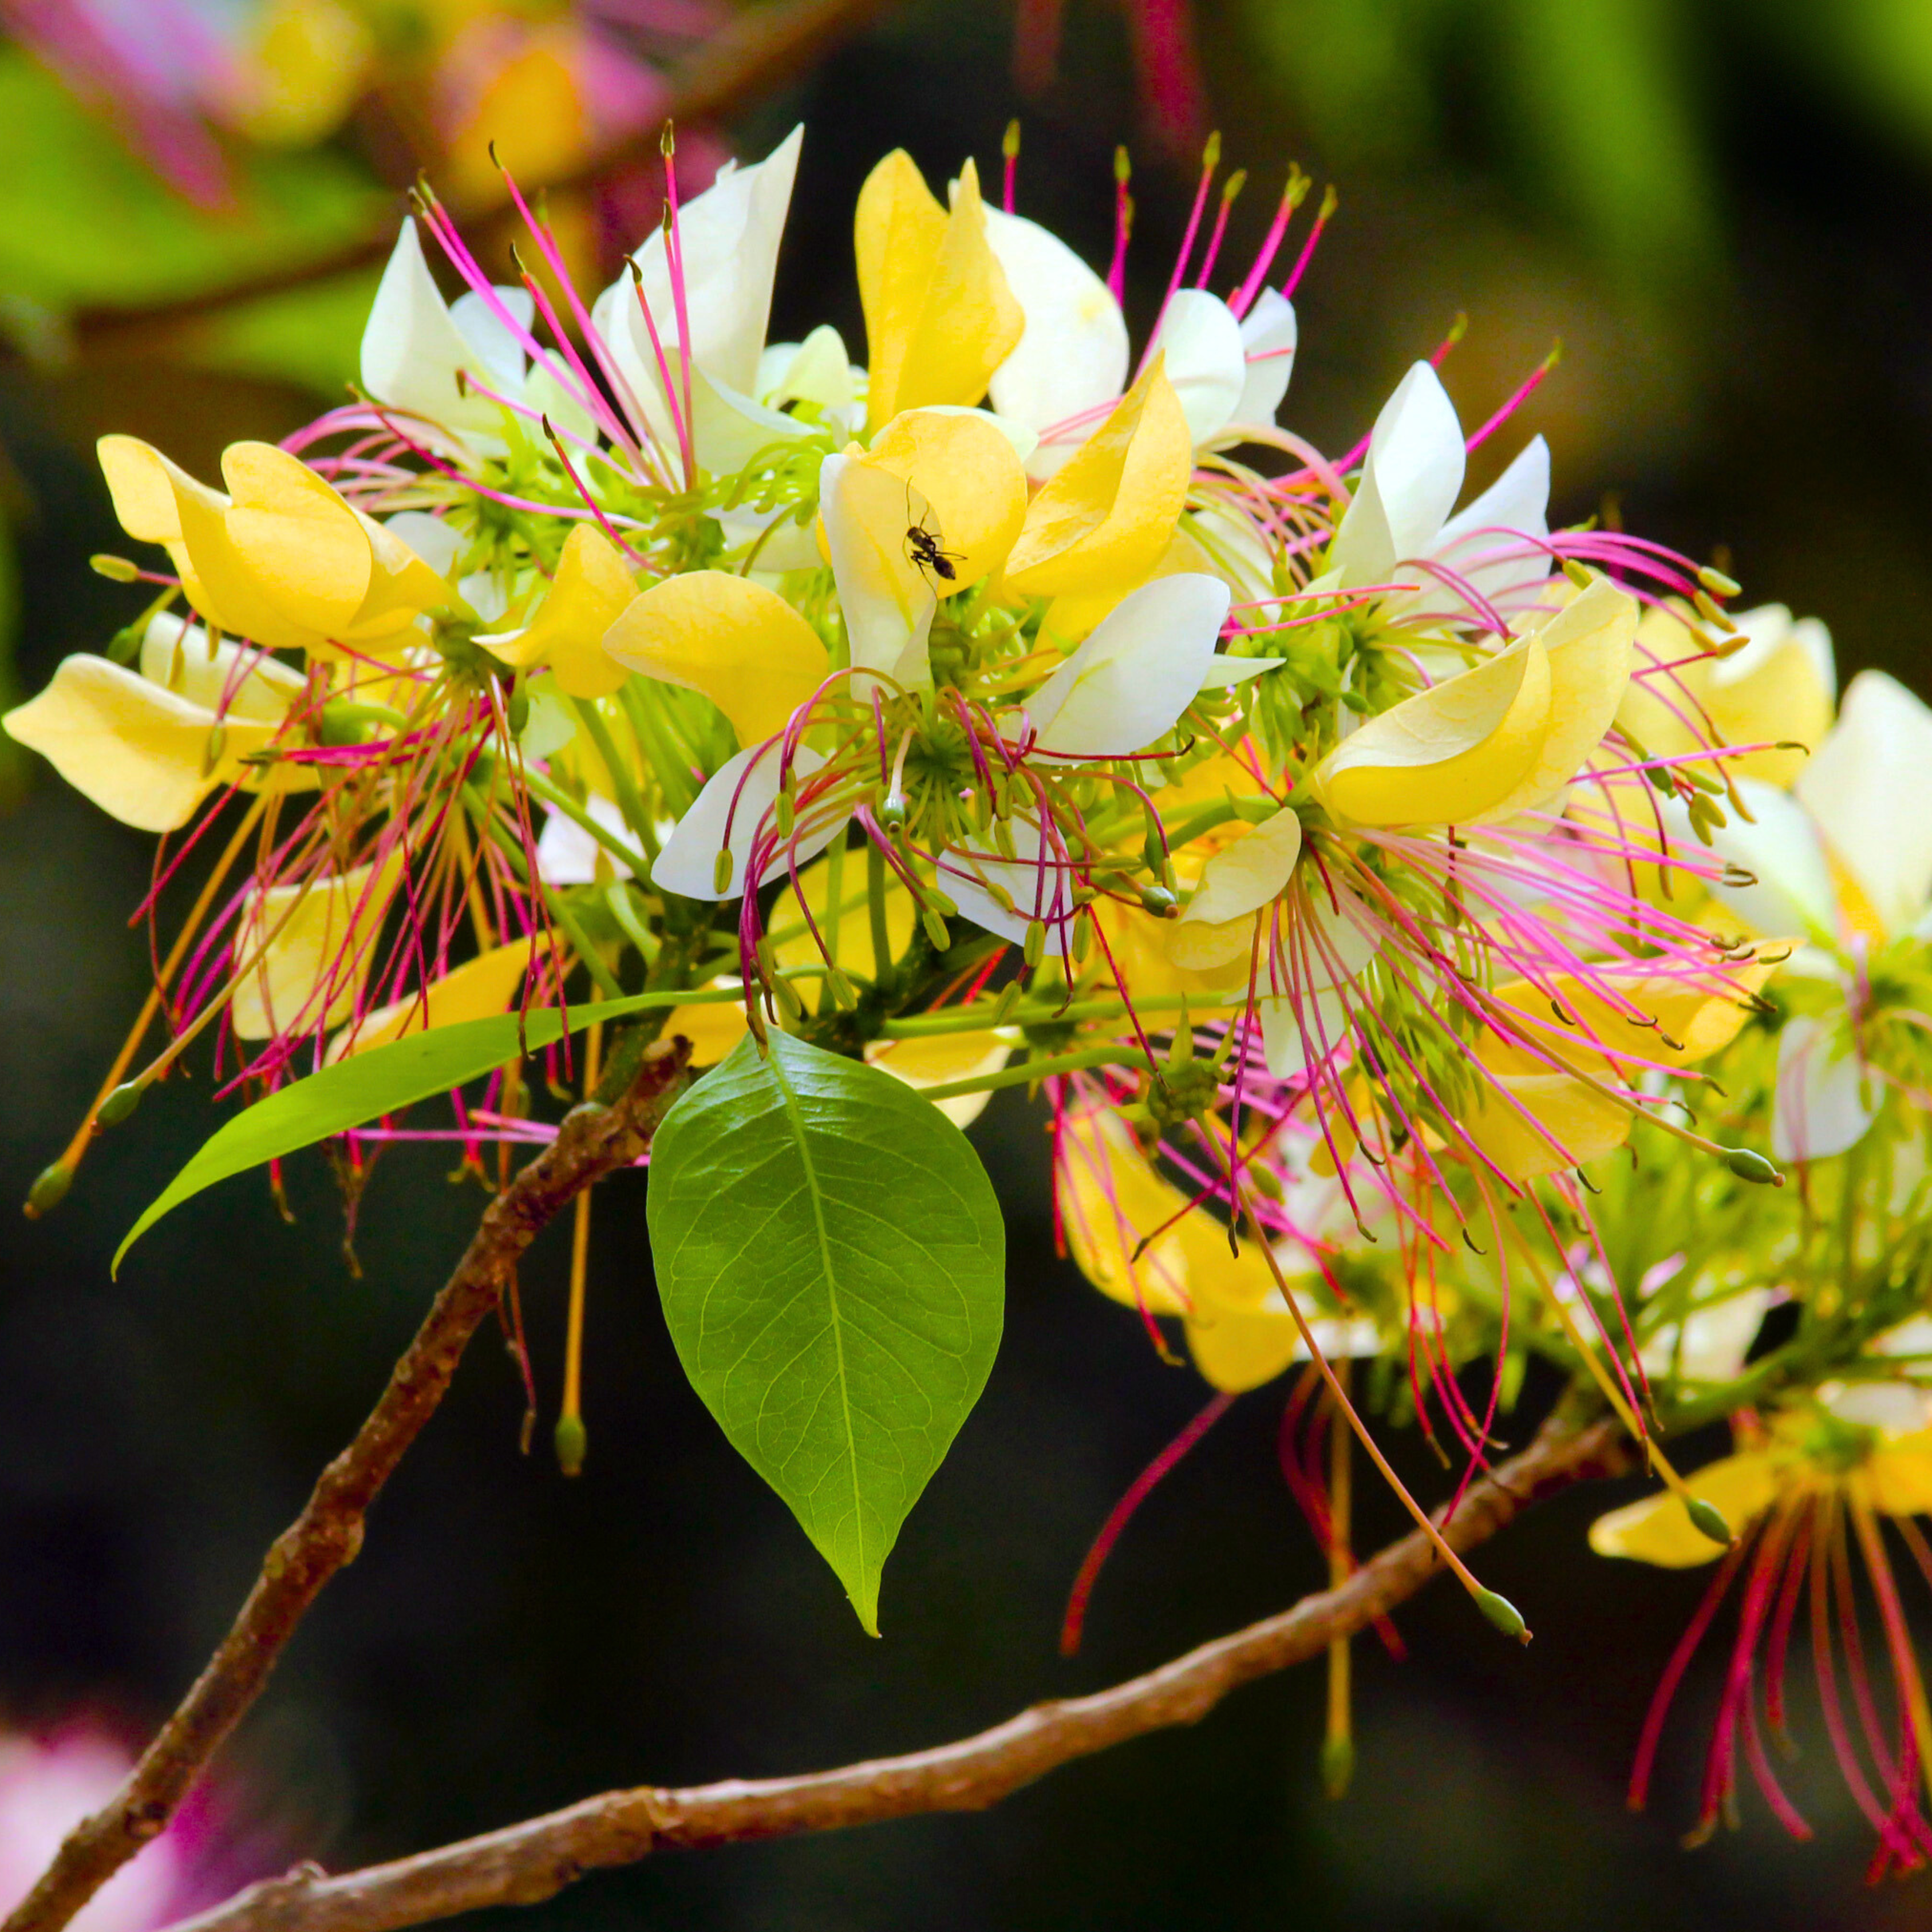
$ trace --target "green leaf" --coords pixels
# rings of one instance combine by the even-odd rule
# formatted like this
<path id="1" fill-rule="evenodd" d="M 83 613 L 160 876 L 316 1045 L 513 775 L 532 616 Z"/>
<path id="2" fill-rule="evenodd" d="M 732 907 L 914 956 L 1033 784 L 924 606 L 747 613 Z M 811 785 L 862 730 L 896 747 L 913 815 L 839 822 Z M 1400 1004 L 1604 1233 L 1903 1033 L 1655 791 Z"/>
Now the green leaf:
<path id="1" fill-rule="evenodd" d="M 433 1028 L 351 1057 L 268 1096 L 229 1121 L 206 1142 L 134 1226 L 114 1256 L 113 1271 L 137 1238 L 174 1208 L 220 1181 L 486 1075 L 528 1050 L 538 1050 L 560 1039 L 566 1029 L 556 1009 L 542 1009 L 524 1017 L 508 1014 Z M 651 993 L 568 1010 L 568 1031 L 655 1008 L 705 1003 L 736 995 L 676 992 Z"/>
<path id="2" fill-rule="evenodd" d="M 656 1135 L 646 1208 L 653 1258 L 670 1331 L 688 1376 L 731 1442 L 786 1502 L 844 1586 L 865 1629 L 875 1636 L 880 1574 L 900 1528 L 982 1389 L 998 1346 L 1004 1310 L 1004 1227 L 990 1184 L 964 1136 L 938 1108 L 890 1076 L 775 1033 L 766 1057 L 749 1036 L 678 1102 Z"/>

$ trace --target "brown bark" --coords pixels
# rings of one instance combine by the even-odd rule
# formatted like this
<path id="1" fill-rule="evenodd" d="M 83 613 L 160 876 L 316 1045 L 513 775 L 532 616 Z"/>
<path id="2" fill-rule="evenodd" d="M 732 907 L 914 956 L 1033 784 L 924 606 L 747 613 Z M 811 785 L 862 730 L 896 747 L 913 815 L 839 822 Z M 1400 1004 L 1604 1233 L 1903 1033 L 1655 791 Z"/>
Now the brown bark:
<path id="1" fill-rule="evenodd" d="M 566 1118 L 554 1142 L 520 1172 L 484 1210 L 478 1229 L 354 1440 L 324 1471 L 299 1517 L 270 1547 L 256 1583 L 225 1640 L 110 1804 L 75 1828 L 34 1888 L 7 1918 L 0 1932 L 58 1932 L 117 1870 L 164 1828 L 202 1768 L 257 1696 L 284 1648 L 322 1588 L 360 1549 L 367 1510 L 440 1402 L 472 1334 L 493 1310 L 530 1240 L 556 1213 L 602 1175 L 638 1159 L 679 1089 L 689 1048 L 676 1039 L 650 1047 L 628 1090 L 612 1105 L 584 1104 Z"/>
<path id="2" fill-rule="evenodd" d="M 1198 1721 L 1237 1686 L 1316 1656 L 1413 1594 L 1441 1570 L 1419 1531 L 1391 1545 L 1336 1588 L 1307 1597 L 1288 1610 L 1095 1695 L 1037 1705 L 991 1730 L 926 1751 L 796 1777 L 673 1790 L 646 1787 L 613 1792 L 485 1835 L 362 1870 L 331 1877 L 311 1865 L 254 1886 L 170 1932 L 388 1932 L 488 1906 L 538 1903 L 594 1869 L 633 1863 L 658 1846 L 693 1847 L 854 1826 L 919 1814 L 985 1808 L 1059 1766 L 1155 1730 Z M 1472 1488 L 1444 1537 L 1460 1552 L 1486 1540 L 1536 1499 L 1589 1475 L 1618 1473 L 1629 1459 L 1618 1424 L 1608 1418 L 1578 1430 L 1552 1418 L 1528 1448 Z"/>

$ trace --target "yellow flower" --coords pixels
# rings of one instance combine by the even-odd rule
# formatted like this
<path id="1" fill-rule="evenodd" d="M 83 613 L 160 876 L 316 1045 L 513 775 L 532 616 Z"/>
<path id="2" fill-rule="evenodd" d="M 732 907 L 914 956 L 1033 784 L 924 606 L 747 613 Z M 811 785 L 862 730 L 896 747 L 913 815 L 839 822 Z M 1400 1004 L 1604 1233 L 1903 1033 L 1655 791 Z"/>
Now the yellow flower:
<path id="1" fill-rule="evenodd" d="M 560 688 L 572 698 L 597 698 L 620 688 L 626 675 L 626 667 L 603 649 L 604 638 L 638 596 L 634 577 L 617 548 L 591 523 L 579 522 L 568 537 L 548 592 L 529 622 L 520 630 L 481 635 L 476 640 L 501 661 L 520 670 L 548 662 Z"/>
<path id="2" fill-rule="evenodd" d="M 151 622 L 143 641 L 139 673 L 96 656 L 78 654 L 64 659 L 45 691 L 0 719 L 14 740 L 46 757 L 67 782 L 122 822 L 146 831 L 165 832 L 184 825 L 209 793 L 224 786 L 309 788 L 316 779 L 298 766 L 276 765 L 267 776 L 241 761 L 272 743 L 305 684 L 298 673 L 269 658 L 212 640 L 202 627 L 162 614 Z"/>
<path id="3" fill-rule="evenodd" d="M 239 915 L 235 943 L 235 958 L 244 968 L 230 998 L 230 1018 L 235 1035 L 243 1040 L 264 1040 L 338 1024 L 352 1012 L 371 965 L 384 913 L 401 874 L 400 856 L 392 856 L 380 866 L 367 863 L 342 873 L 251 891 Z"/>
<path id="4" fill-rule="evenodd" d="M 228 494 L 201 484 L 147 444 L 122 435 L 101 438 L 98 450 L 119 519 L 129 535 L 166 548 L 194 609 L 213 626 L 272 650 L 299 649 L 327 658 L 343 645 L 366 651 L 400 642 L 423 613 L 452 596 L 445 580 L 401 539 L 349 504 L 323 478 L 289 453 L 264 442 L 231 444 L 221 460 Z"/>
<path id="5" fill-rule="evenodd" d="M 794 710 L 808 699 L 826 675 L 830 665 L 823 642 L 802 617 L 778 595 L 743 576 L 707 569 L 668 578 L 637 596 L 616 617 L 604 638 L 604 649 L 618 664 L 697 692 L 710 698 L 732 723 L 742 747 L 748 749 L 781 730 Z"/>
<path id="6" fill-rule="evenodd" d="M 868 422 L 876 430 L 903 410 L 933 404 L 976 405 L 985 396 L 992 375 L 1019 340 L 1024 320 L 988 241 L 976 170 L 970 159 L 962 169 L 950 213 L 934 200 L 910 157 L 898 149 L 876 166 L 860 192 L 854 224 L 858 281 L 867 329 L 869 365 Z"/>
<path id="7" fill-rule="evenodd" d="M 1324 758 L 1310 778 L 1312 791 L 1340 818 L 1367 826 L 1462 824 L 1502 820 L 1550 802 L 1576 776 L 1613 722 L 1628 680 L 1638 610 L 1634 598 L 1601 578 L 1544 626 L 1479 664 L 1368 719 Z"/>
<path id="8" fill-rule="evenodd" d="M 504 1011 L 522 987 L 537 941 L 526 938 L 490 949 L 440 976 L 422 991 L 373 1010 L 337 1034 L 329 1044 L 326 1058 L 332 1063 L 423 1030 L 492 1016 Z"/>
<path id="9" fill-rule="evenodd" d="M 1192 446 L 1184 412 L 1165 371 L 1163 356 L 1156 355 L 1100 428 L 1042 488 L 1028 509 L 1024 528 L 1006 562 L 1006 582 L 1024 596 L 1085 595 L 1132 586 L 1144 580 L 1159 563 L 1173 538 L 1192 473 Z"/>

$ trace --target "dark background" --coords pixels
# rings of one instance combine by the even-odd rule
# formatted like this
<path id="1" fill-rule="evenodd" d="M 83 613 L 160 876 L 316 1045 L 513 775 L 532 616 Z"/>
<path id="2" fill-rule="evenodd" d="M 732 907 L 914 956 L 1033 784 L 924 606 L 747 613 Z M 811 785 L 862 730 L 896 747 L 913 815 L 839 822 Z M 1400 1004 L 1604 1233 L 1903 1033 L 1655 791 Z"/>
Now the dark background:
<path id="1" fill-rule="evenodd" d="M 940 1742 L 1042 1696 L 1096 1687 L 1284 1605 L 1322 1574 L 1274 1464 L 1281 1390 L 1250 1395 L 1149 1502 L 1102 1576 L 1077 1664 L 1054 1648 L 1066 1587 L 1107 1509 L 1204 1397 L 1052 1253 L 1039 1119 L 1004 1095 L 974 1132 L 1009 1206 L 1007 1336 L 991 1384 L 888 1568 L 878 1642 L 862 1637 L 831 1576 L 682 1382 L 652 1293 L 637 1177 L 599 1190 L 587 1370 L 590 1466 L 574 1484 L 518 1448 L 520 1387 L 488 1335 L 229 1754 L 232 1879 L 298 1855 L 345 1867 L 466 1834 L 612 1785 L 776 1774 Z M 1466 309 L 1472 327 L 1445 373 L 1467 422 L 1479 421 L 1561 336 L 1563 364 L 1472 478 L 1483 482 L 1532 429 L 1552 438 L 1562 515 L 1588 515 L 1613 492 L 1628 527 L 1730 565 L 1748 590 L 1827 620 L 1845 672 L 1876 662 L 1922 686 L 1932 578 L 1932 10 L 1922 0 L 1857 0 L 1829 10 L 1736 0 L 1252 0 L 1196 16 L 1214 112 L 1256 181 L 1234 224 L 1252 242 L 1291 157 L 1342 189 L 1342 209 L 1300 296 L 1303 347 L 1283 419 L 1331 451 L 1352 443 L 1406 365 Z M 1648 1815 L 1627 1814 L 1622 1790 L 1646 1698 L 1704 1583 L 1594 1559 L 1585 1527 L 1624 1490 L 1551 1504 L 1484 1552 L 1483 1576 L 1526 1611 L 1538 1638 L 1520 1652 L 1442 1590 L 1402 1612 L 1406 1664 L 1359 1644 L 1359 1771 L 1346 1802 L 1320 1796 L 1321 1674 L 1306 1669 L 1242 1692 L 1204 1723 L 1066 1769 L 988 1814 L 653 1860 L 582 1884 L 531 1922 L 789 1932 L 1341 1925 L 1442 1928 L 1905 1927 L 1932 1914 L 1932 1878 L 1864 1889 L 1868 1838 L 1837 1784 L 1800 1670 L 1792 1787 L 1819 1838 L 1794 1846 L 1749 1795 L 1743 1832 L 1684 1852 L 1722 1647 L 1691 1674 Z M 292 1164 L 293 1228 L 254 1184 L 230 1184 L 164 1223 L 110 1282 L 115 1242 L 210 1126 L 202 1092 L 178 1084 L 100 1146 L 63 1209 L 40 1224 L 0 1214 L 0 1714 L 28 1724 L 90 1708 L 139 1735 L 186 1685 L 319 1468 L 358 1421 L 478 1210 L 434 1150 L 386 1156 L 364 1200 L 355 1280 L 320 1160 Z M 145 888 L 148 848 L 37 770 L 0 829 L 0 1201 L 16 1200 L 64 1140 L 142 994 L 145 950 L 123 922 Z M 117 538 L 86 444 L 107 426 L 147 434 L 203 475 L 232 436 L 284 433 L 316 406 L 296 389 L 126 357 L 0 373 L 20 597 L 18 680 L 36 689 L 65 651 L 99 646 L 126 604 L 83 561 Z M 938 181 L 969 151 L 992 170 L 1013 92 L 1010 16 L 969 0 L 898 13 L 734 127 L 750 154 L 802 116 L 809 124 L 774 335 L 830 317 L 861 340 L 849 280 L 851 198 L 872 160 L 902 142 Z M 1073 6 L 1058 82 L 1026 105 L 1021 205 L 1105 260 L 1113 148 L 1137 115 L 1120 14 Z M 1184 214 L 1190 171 L 1142 158 L 1135 304 L 1145 321 Z M 554 1402 L 566 1241 L 544 1238 L 524 1276 L 540 1386 Z M 1364 1547 L 1398 1530 L 1395 1509 L 1372 1494 L 1361 1505 Z M 1434 1494 L 1431 1465 L 1405 1444 L 1404 1472 Z"/>

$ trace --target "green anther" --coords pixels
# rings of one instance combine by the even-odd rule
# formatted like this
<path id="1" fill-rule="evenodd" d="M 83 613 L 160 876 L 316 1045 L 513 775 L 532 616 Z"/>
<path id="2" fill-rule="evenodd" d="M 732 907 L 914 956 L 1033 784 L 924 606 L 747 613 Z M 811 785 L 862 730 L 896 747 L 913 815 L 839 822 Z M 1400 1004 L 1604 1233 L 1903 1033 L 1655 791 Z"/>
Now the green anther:
<path id="1" fill-rule="evenodd" d="M 1580 590 L 1587 590 L 1593 580 L 1593 574 L 1574 558 L 1564 558 L 1562 562 L 1562 571 L 1570 581 Z"/>
<path id="2" fill-rule="evenodd" d="M 1693 593 L 1694 606 L 1706 622 L 1727 632 L 1734 632 L 1737 627 L 1731 617 L 1702 590 Z"/>
<path id="3" fill-rule="evenodd" d="M 227 734 L 225 725 L 218 724 L 211 729 L 208 735 L 204 753 L 202 775 L 205 778 L 211 776 L 220 762 L 226 749 Z"/>
<path id="4" fill-rule="evenodd" d="M 1700 568 L 1697 574 L 1700 582 L 1706 590 L 1715 596 L 1730 598 L 1741 595 L 1742 585 L 1726 574 L 1708 564 Z"/>
<path id="5" fill-rule="evenodd" d="M 795 798 L 790 789 L 781 789 L 775 803 L 775 818 L 777 832 L 782 838 L 790 838 L 795 820 Z"/>
<path id="6" fill-rule="evenodd" d="M 722 896 L 729 892 L 734 868 L 734 856 L 728 848 L 720 849 L 715 861 L 713 874 L 714 890 Z"/>
<path id="7" fill-rule="evenodd" d="M 1705 1537 L 1720 1546 L 1729 1547 L 1735 1540 L 1729 1524 L 1720 1511 L 1707 1499 L 1693 1496 L 1686 1498 L 1686 1508 L 1692 1523 Z"/>
<path id="8" fill-rule="evenodd" d="M 566 1477 L 574 1478 L 581 1472 L 587 1450 L 587 1433 L 580 1416 L 561 1416 L 556 1426 L 554 1440 L 560 1470 Z"/>
<path id="9" fill-rule="evenodd" d="M 1154 916 L 1165 919 L 1174 916 L 1179 909 L 1177 896 L 1165 886 L 1150 884 L 1138 887 L 1138 896 L 1143 908 Z"/>
<path id="10" fill-rule="evenodd" d="M 144 1096 L 148 1082 L 138 1079 L 124 1082 L 112 1089 L 103 1101 L 95 1117 L 100 1126 L 110 1128 L 119 1125 L 133 1114 Z"/>
<path id="11" fill-rule="evenodd" d="M 936 950 L 943 952 L 950 949 L 951 943 L 950 936 L 944 919 L 934 908 L 928 904 L 921 908 L 921 922 L 926 935 Z"/>
<path id="12" fill-rule="evenodd" d="M 1488 1621 L 1505 1635 L 1527 1644 L 1531 1636 L 1523 1616 L 1507 1598 L 1485 1588 L 1478 1587 L 1473 1594 L 1477 1606 Z"/>
<path id="13" fill-rule="evenodd" d="M 937 886 L 926 888 L 926 902 L 928 907 L 944 918 L 951 919 L 958 916 L 958 910 L 956 902 L 949 894 Z"/>
<path id="14" fill-rule="evenodd" d="M 1023 960 L 1029 970 L 1038 968 L 1044 954 L 1046 939 L 1046 930 L 1043 921 L 1035 920 L 1029 922 L 1023 946 Z"/>
<path id="15" fill-rule="evenodd" d="M 784 1018 L 794 1024 L 801 1024 L 807 1016 L 802 998 L 789 980 L 779 978 L 771 981 L 772 993 Z"/>
<path id="16" fill-rule="evenodd" d="M 1352 1781 L 1355 1763 L 1355 1748 L 1352 1738 L 1346 1736 L 1327 1738 L 1324 1742 L 1320 1754 L 1320 1775 L 1324 1795 L 1334 1801 L 1345 1797 Z"/>
<path id="17" fill-rule="evenodd" d="M 1782 1186 L 1785 1177 L 1768 1159 L 1748 1148 L 1724 1150 L 1726 1163 L 1730 1172 L 1740 1178 L 1756 1184 Z"/>
<path id="18" fill-rule="evenodd" d="M 995 1026 L 1005 1024 L 1010 1021 L 1020 1000 L 1022 990 L 1018 980 L 1014 980 L 1008 983 L 998 996 L 992 1015 L 992 1023 Z"/>
<path id="19" fill-rule="evenodd" d="M 66 1196 L 73 1182 L 74 1169 L 58 1161 L 44 1168 L 32 1183 L 24 1208 L 28 1218 L 37 1219 L 53 1210 Z"/>
<path id="20" fill-rule="evenodd" d="M 130 561 L 110 554 L 96 554 L 89 559 L 90 567 L 96 574 L 115 582 L 129 584 L 139 580 L 140 573 L 137 566 Z"/>
<path id="21" fill-rule="evenodd" d="M 877 813 L 879 822 L 889 834 L 896 835 L 904 829 L 908 816 L 908 808 L 904 795 L 896 788 L 885 796 Z"/>
<path id="22" fill-rule="evenodd" d="M 851 981 L 842 970 L 834 968 L 828 970 L 824 983 L 833 1006 L 841 1011 L 849 1012 L 855 1010 L 857 1004 L 856 992 Z"/>
<path id="23" fill-rule="evenodd" d="M 520 738 L 528 724 L 530 703 L 526 685 L 520 680 L 512 689 L 506 701 L 505 714 L 507 730 L 512 738 Z"/>
<path id="24" fill-rule="evenodd" d="M 1091 950 L 1093 921 L 1090 916 L 1076 921 L 1070 950 L 1076 964 L 1084 964 Z"/>

